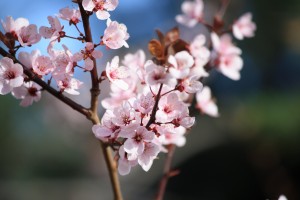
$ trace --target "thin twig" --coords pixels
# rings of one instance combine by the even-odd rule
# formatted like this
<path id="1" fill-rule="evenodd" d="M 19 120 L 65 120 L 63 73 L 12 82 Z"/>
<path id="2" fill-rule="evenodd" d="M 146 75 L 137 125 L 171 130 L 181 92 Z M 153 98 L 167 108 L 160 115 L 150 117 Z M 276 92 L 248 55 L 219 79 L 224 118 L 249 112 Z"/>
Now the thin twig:
<path id="1" fill-rule="evenodd" d="M 160 99 L 160 95 L 162 90 L 163 84 L 161 84 L 158 92 L 156 96 L 155 103 L 152 110 L 150 119 L 149 120 L 146 126 L 146 128 L 149 128 L 151 124 L 155 122 L 155 116 L 157 111 L 158 105 Z"/>
<path id="2" fill-rule="evenodd" d="M 176 146 L 174 144 L 170 144 L 168 147 L 168 151 L 166 161 L 165 159 L 164 170 L 164 174 L 160 182 L 159 189 L 158 187 L 158 192 L 156 198 L 156 200 L 163 200 L 164 195 L 166 190 L 166 188 L 169 178 L 175 175 L 177 175 L 177 172 L 176 174 L 172 174 L 171 167 L 172 160 L 175 150 Z"/>
<path id="3" fill-rule="evenodd" d="M 225 14 L 227 9 L 230 2 L 230 0 L 222 0 L 221 4 L 222 2 L 222 4 L 220 9 L 218 13 L 218 14 L 221 20 L 223 18 Z"/>
<path id="4" fill-rule="evenodd" d="M 111 148 L 100 141 L 106 163 L 108 169 L 111 182 L 113 190 L 115 200 L 121 200 L 123 199 L 121 190 L 120 188 L 120 184 L 117 171 L 117 166 L 116 162 L 113 158 L 111 150 Z M 92 86 L 90 92 L 91 90 L 91 105 L 90 110 L 92 115 L 91 118 L 93 124 L 99 124 L 100 120 L 98 114 L 98 97 L 100 93 L 97 68 L 95 59 L 93 59 L 94 66 L 90 73 L 91 75 Z M 89 16 L 85 10 L 84 9 L 81 2 L 78 2 L 79 7 L 81 14 L 84 29 L 86 42 L 93 42 L 89 20 Z"/>

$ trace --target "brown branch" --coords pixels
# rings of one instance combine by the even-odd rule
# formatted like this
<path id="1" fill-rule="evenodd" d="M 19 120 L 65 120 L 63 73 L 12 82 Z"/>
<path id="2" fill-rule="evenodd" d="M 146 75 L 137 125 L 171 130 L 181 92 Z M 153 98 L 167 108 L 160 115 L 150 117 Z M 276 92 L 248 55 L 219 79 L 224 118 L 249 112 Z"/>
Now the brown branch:
<path id="1" fill-rule="evenodd" d="M 230 0 L 222 0 L 221 2 L 221 6 L 219 12 L 218 10 L 218 15 L 220 18 L 221 20 L 223 18 L 225 14 L 229 4 L 230 4 Z"/>
<path id="2" fill-rule="evenodd" d="M 163 200 L 164 195 L 166 190 L 166 188 L 169 178 L 173 176 L 178 174 L 178 172 L 176 171 L 171 171 L 171 165 L 173 156 L 175 151 L 175 147 L 177 147 L 173 144 L 170 144 L 168 147 L 168 151 L 166 161 L 165 159 L 164 170 L 164 174 L 160 182 L 159 189 L 158 187 L 158 192 L 156 197 L 155 200 Z"/>
<path id="3" fill-rule="evenodd" d="M 96 61 L 97 60 L 93 59 L 94 66 L 92 70 L 90 72 L 92 84 L 91 91 L 91 110 L 94 115 L 93 117 L 94 119 L 92 120 L 94 124 L 96 124 L 100 122 L 99 118 L 97 114 L 98 110 L 97 111 L 98 105 L 98 97 L 100 93 L 98 78 L 98 74 L 97 70 Z M 83 24 L 85 35 L 86 42 L 93 42 L 90 25 L 89 20 L 89 16 L 82 6 L 82 3 L 78 3 L 80 10 Z"/>
<path id="4" fill-rule="evenodd" d="M 161 84 L 158 92 L 156 96 L 155 103 L 152 110 L 150 119 L 149 120 L 146 126 L 146 128 L 149 128 L 151 124 L 155 122 L 155 118 L 158 106 L 158 105 L 161 95 L 160 95 L 162 90 L 163 84 Z"/>
<path id="5" fill-rule="evenodd" d="M 111 148 L 100 141 L 101 146 L 104 156 L 109 173 L 110 178 L 113 190 L 115 200 L 121 200 L 123 199 L 122 194 L 120 187 L 120 183 L 118 177 L 117 168 L 117 164 L 112 155 Z M 93 59 L 94 66 L 90 73 L 91 75 L 92 86 L 90 92 L 91 90 L 91 105 L 90 109 L 91 113 L 91 121 L 95 124 L 99 124 L 100 120 L 98 114 L 98 97 L 100 93 L 99 84 L 99 79 L 97 70 L 96 61 L 97 60 Z M 87 42 L 93 42 L 89 20 L 89 16 L 90 16 L 84 9 L 82 5 L 81 1 L 77 1 L 80 10 L 84 29 L 85 34 L 85 38 Z"/>
<path id="6" fill-rule="evenodd" d="M 34 73 L 17 60 L 14 56 L 10 54 L 1 47 L 0 48 L 0 54 L 5 57 L 9 57 L 14 60 L 15 63 L 18 63 L 23 66 L 24 74 L 29 77 L 28 78 L 36 83 L 42 87 L 43 89 L 47 91 L 55 97 L 63 102 L 72 108 L 85 116 L 89 119 L 90 118 L 90 114 L 89 110 L 83 107 L 82 105 L 78 104 L 69 98 L 64 95 L 59 91 L 56 90 L 49 85 L 41 79 Z"/>

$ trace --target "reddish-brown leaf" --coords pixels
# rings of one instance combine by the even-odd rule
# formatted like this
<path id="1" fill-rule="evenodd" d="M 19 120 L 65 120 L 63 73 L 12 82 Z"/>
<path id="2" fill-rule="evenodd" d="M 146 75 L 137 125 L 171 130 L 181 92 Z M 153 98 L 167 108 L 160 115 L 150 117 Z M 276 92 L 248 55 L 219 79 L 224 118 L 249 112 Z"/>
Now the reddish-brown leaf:
<path id="1" fill-rule="evenodd" d="M 178 27 L 174 27 L 174 28 L 167 32 L 165 37 L 165 41 L 166 45 L 167 45 L 179 39 L 180 37 L 180 35 Z"/>
<path id="2" fill-rule="evenodd" d="M 156 58 L 159 59 L 163 58 L 164 55 L 163 54 L 164 50 L 163 47 L 159 41 L 155 39 L 152 39 L 148 44 L 148 48 L 150 53 Z"/>

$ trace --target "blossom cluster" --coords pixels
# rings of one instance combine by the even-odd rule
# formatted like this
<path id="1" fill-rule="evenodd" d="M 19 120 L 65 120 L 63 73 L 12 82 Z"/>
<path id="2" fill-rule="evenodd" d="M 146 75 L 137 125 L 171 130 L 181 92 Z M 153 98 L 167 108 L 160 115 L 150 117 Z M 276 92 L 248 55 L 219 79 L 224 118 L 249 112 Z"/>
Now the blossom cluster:
<path id="1" fill-rule="evenodd" d="M 190 116 L 189 109 L 194 94 L 196 98 L 196 107 L 203 113 L 215 117 L 219 116 L 218 109 L 213 99 L 210 88 L 199 81 L 209 76 L 209 70 L 214 68 L 232 80 L 240 80 L 240 71 L 243 65 L 240 48 L 235 46 L 229 33 L 223 34 L 223 29 L 212 25 L 209 29 L 211 33 L 209 40 L 211 47 L 207 45 L 207 40 L 204 34 L 198 34 L 189 42 L 180 39 L 179 31 L 176 27 L 164 35 L 158 31 L 158 40 L 154 39 L 149 42 L 149 50 L 153 58 L 147 61 L 144 50 L 139 50 L 133 54 L 127 54 L 121 61 L 117 55 L 106 65 L 105 75 L 111 83 L 111 90 L 110 97 L 103 99 L 101 103 L 106 110 L 101 123 L 93 126 L 93 131 L 96 137 L 112 146 L 117 153 L 119 174 L 124 175 L 128 174 L 133 166 L 140 165 L 145 171 L 149 170 L 154 160 L 160 152 L 167 152 L 170 144 L 182 146 L 186 143 L 185 135 L 195 122 L 195 118 Z M 204 23 L 203 4 L 202 0 L 197 0 L 193 2 L 187 1 L 182 4 L 182 10 L 184 14 L 176 16 L 176 21 L 191 28 L 199 23 Z M 251 14 L 247 13 L 234 22 L 229 30 L 238 39 L 254 36 L 255 26 L 251 19 Z"/>
<path id="2" fill-rule="evenodd" d="M 241 55 L 242 51 L 234 44 L 232 35 L 239 40 L 246 38 L 253 37 L 256 26 L 252 21 L 251 13 L 244 14 L 227 28 L 225 27 L 221 16 L 217 13 L 212 24 L 205 21 L 204 16 L 204 4 L 202 0 L 182 2 L 182 14 L 175 17 L 177 22 L 191 28 L 199 24 L 206 26 L 210 32 L 209 37 L 201 33 L 197 34 L 192 40 L 186 41 L 180 38 L 179 28 L 174 28 L 165 34 L 157 30 L 158 39 L 151 40 L 148 45 L 149 52 L 153 56 L 150 60 L 146 58 L 146 53 L 142 50 L 133 53 L 126 54 L 122 60 L 118 55 L 108 62 L 99 79 L 99 85 L 106 79 L 110 82 L 111 91 L 110 96 L 102 100 L 101 104 L 106 110 L 101 120 L 101 124 L 97 124 L 92 127 L 92 131 L 98 139 L 111 146 L 116 153 L 118 161 L 118 170 L 121 175 L 127 175 L 135 165 L 139 165 L 147 172 L 160 152 L 168 152 L 168 145 L 184 146 L 186 141 L 185 135 L 195 122 L 195 117 L 190 116 L 189 110 L 195 95 L 196 101 L 196 107 L 202 113 L 214 117 L 219 116 L 218 108 L 208 86 L 204 86 L 202 80 L 209 76 L 209 71 L 215 69 L 232 80 L 239 80 L 243 62 Z M 7 17 L 5 21 L 1 21 L 4 31 L 4 35 L 1 31 L 1 40 L 8 48 L 12 56 L 17 56 L 18 61 L 5 57 L 0 60 L 0 94 L 7 94 L 11 92 L 14 97 L 22 99 L 21 106 L 27 106 L 40 99 L 42 88 L 23 73 L 29 71 L 49 84 L 54 81 L 59 91 L 74 95 L 79 95 L 78 89 L 84 83 L 73 77 L 76 69 L 85 71 L 97 70 L 95 60 L 102 58 L 103 53 L 96 48 L 103 45 L 110 49 L 129 48 L 127 41 L 129 37 L 126 25 L 111 20 L 109 12 L 115 10 L 118 5 L 118 0 L 82 0 L 82 6 L 84 10 L 65 8 L 61 9 L 57 16 L 48 16 L 49 26 L 42 26 L 38 29 L 36 25 L 29 24 L 28 19 L 20 18 L 15 20 L 11 17 Z M 85 35 L 81 33 L 77 25 L 82 21 L 80 12 L 87 12 L 90 16 L 94 13 L 99 20 L 106 20 L 107 27 L 97 43 L 88 41 Z M 31 52 L 16 52 L 21 48 L 36 44 L 42 38 L 48 39 L 47 55 L 42 55 L 38 49 Z M 85 44 L 83 48 L 76 52 L 72 52 L 66 45 L 62 44 L 60 49 L 56 49 L 58 44 L 65 38 L 76 40 Z M 78 30 L 79 37 L 70 36 L 66 33 L 60 20 L 67 21 Z"/>
<path id="3" fill-rule="evenodd" d="M 49 26 L 41 26 L 38 30 L 37 25 L 30 24 L 28 20 L 24 18 L 18 18 L 15 20 L 9 15 L 5 21 L 0 20 L 5 33 L 1 33 L 1 41 L 8 47 L 10 52 L 15 56 L 19 49 L 27 46 L 31 46 L 39 42 L 43 38 L 48 39 L 49 43 L 47 50 L 48 55 L 42 55 L 40 50 L 36 49 L 29 53 L 24 51 L 18 52 L 17 56 L 18 60 L 26 69 L 32 71 L 38 77 L 48 81 L 48 83 L 55 82 L 60 92 L 64 92 L 73 95 L 80 95 L 78 90 L 84 83 L 74 77 L 75 69 L 82 69 L 84 72 L 93 70 L 94 66 L 94 60 L 102 57 L 102 52 L 96 48 L 103 45 L 111 49 L 117 49 L 123 46 L 128 47 L 126 41 L 129 37 L 126 26 L 110 19 L 107 16 L 107 26 L 100 41 L 96 44 L 91 42 L 87 42 L 85 38 L 76 25 L 81 22 L 81 15 L 79 9 L 66 7 L 59 10 L 59 14 L 52 16 L 48 16 Z M 41 97 L 41 87 L 27 78 L 23 73 L 23 68 L 19 63 L 15 63 L 11 58 L 5 57 L 1 59 L 0 78 L 0 94 L 6 94 L 10 92 L 18 99 L 22 99 L 21 104 L 23 106 L 31 105 L 33 101 L 38 101 Z M 77 52 L 73 52 L 64 44 L 61 45 L 61 49 L 54 49 L 56 43 L 60 43 L 63 38 L 69 38 L 77 40 L 81 43 L 85 43 L 85 47 Z M 108 12 L 105 10 L 113 10 L 118 4 L 118 0 L 112 1 L 99 1 L 94 9 L 102 10 L 104 12 Z M 70 25 L 74 25 L 79 33 L 78 37 L 69 36 L 64 30 L 64 25 L 61 24 L 60 19 L 68 21 Z M 91 5 L 97 1 L 83 1 L 83 6 L 86 11 L 90 11 Z M 17 46 L 16 42 L 20 43 Z"/>

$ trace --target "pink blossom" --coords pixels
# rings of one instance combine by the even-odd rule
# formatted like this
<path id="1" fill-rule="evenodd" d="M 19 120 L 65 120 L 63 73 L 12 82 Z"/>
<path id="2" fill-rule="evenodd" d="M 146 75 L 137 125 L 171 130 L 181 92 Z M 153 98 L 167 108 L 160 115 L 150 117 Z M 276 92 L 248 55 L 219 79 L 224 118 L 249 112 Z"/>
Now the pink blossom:
<path id="1" fill-rule="evenodd" d="M 133 104 L 134 109 L 144 115 L 145 115 L 151 112 L 155 102 L 152 93 L 147 93 L 147 95 L 142 94 L 141 96 L 134 101 L 134 106 Z"/>
<path id="2" fill-rule="evenodd" d="M 105 45 L 111 49 L 118 49 L 122 47 L 123 46 L 127 48 L 129 47 L 126 41 L 129 37 L 129 34 L 127 33 L 127 29 L 126 25 L 122 24 L 120 24 L 116 21 L 111 21 L 109 18 L 107 21 L 107 27 L 104 31 L 104 35 L 102 39 L 102 41 Z"/>
<path id="3" fill-rule="evenodd" d="M 93 125 L 92 130 L 96 138 L 97 138 L 103 141 L 107 141 L 109 139 L 117 137 L 119 132 L 121 131 L 120 126 L 118 126 L 112 122 L 112 120 L 114 116 L 110 110 L 107 110 L 103 116 L 101 120 L 101 124 Z"/>
<path id="4" fill-rule="evenodd" d="M 52 62 L 52 61 L 49 56 L 40 55 L 36 54 L 34 58 L 33 56 L 32 63 L 32 67 L 34 72 L 39 75 L 42 76 L 46 75 L 52 72 L 55 68 L 55 67 Z"/>
<path id="5" fill-rule="evenodd" d="M 37 26 L 32 24 L 31 25 L 22 27 L 19 31 L 18 38 L 19 43 L 23 46 L 29 46 L 36 43 L 40 41 L 41 37 L 41 36 L 39 33 L 38 35 Z"/>
<path id="6" fill-rule="evenodd" d="M 187 106 L 186 105 L 182 105 L 181 109 L 177 112 L 172 121 L 172 125 L 173 123 L 175 127 L 177 127 L 181 126 L 185 128 L 190 128 L 194 125 L 195 121 L 195 117 L 190 117 L 189 114 L 189 110 Z"/>
<path id="7" fill-rule="evenodd" d="M 138 126 L 135 131 L 132 131 L 131 129 L 125 133 L 122 134 L 122 137 L 127 138 L 127 139 L 124 144 L 124 149 L 127 153 L 132 154 L 132 158 L 133 158 L 135 154 L 136 156 L 140 155 L 144 152 L 145 148 L 145 142 L 151 142 L 153 139 L 155 134 L 151 131 L 148 131 L 145 127 L 141 126 Z"/>
<path id="8" fill-rule="evenodd" d="M 135 118 L 135 114 L 132 108 L 129 104 L 128 102 L 124 102 L 120 107 L 116 107 L 113 111 L 114 117 L 112 118 L 112 122 L 117 125 L 120 126 L 126 126 L 130 124 Z"/>
<path id="9" fill-rule="evenodd" d="M 114 11 L 117 6 L 119 2 L 117 1 L 119 0 L 83 0 L 82 4 L 85 10 L 88 11 L 92 12 L 92 11 L 96 12 L 96 14 L 97 18 L 101 20 L 105 20 L 109 18 L 110 16 L 111 15 L 107 12 L 110 11 Z"/>
<path id="10" fill-rule="evenodd" d="M 126 90 L 128 89 L 128 85 L 123 79 L 129 76 L 128 68 L 124 66 L 119 66 L 119 58 L 120 57 L 116 56 L 112 59 L 111 63 L 108 62 L 106 66 L 106 74 L 111 83 L 124 90 Z"/>
<path id="11" fill-rule="evenodd" d="M 18 36 L 18 32 L 22 29 L 20 28 L 25 27 L 29 26 L 29 21 L 27 19 L 23 18 L 17 18 L 15 21 L 11 16 L 7 16 L 5 22 L 1 20 L 1 23 L 3 27 L 5 32 L 7 33 L 11 33 L 17 40 Z"/>
<path id="12" fill-rule="evenodd" d="M 145 62 L 146 58 L 145 53 L 143 50 L 139 50 L 134 54 L 130 54 L 130 53 L 125 55 L 123 60 L 122 63 L 126 66 L 133 70 L 137 70 L 144 67 Z"/>
<path id="13" fill-rule="evenodd" d="M 29 69 L 32 69 L 32 64 L 33 60 L 37 58 L 40 54 L 40 51 L 38 50 L 34 50 L 30 53 L 26 52 L 20 52 L 18 55 L 18 59 L 23 65 Z"/>
<path id="14" fill-rule="evenodd" d="M 211 91 L 209 87 L 205 86 L 202 91 L 199 91 L 196 95 L 197 104 L 196 106 L 201 112 L 206 114 L 212 117 L 219 117 L 218 108 L 213 100 L 211 96 Z"/>
<path id="15" fill-rule="evenodd" d="M 243 65 L 243 61 L 241 57 L 237 55 L 227 55 L 223 56 L 224 55 L 220 56 L 218 61 L 219 63 L 218 67 L 220 72 L 224 75 L 233 80 L 239 80 L 240 78 L 240 70 L 242 69 Z"/>
<path id="16" fill-rule="evenodd" d="M 83 83 L 67 74 L 56 74 L 58 75 L 53 75 L 54 80 L 55 79 L 60 90 L 73 95 L 77 95 L 81 94 L 77 91 Z"/>
<path id="17" fill-rule="evenodd" d="M 180 101 L 179 100 L 177 94 L 173 92 L 161 97 L 160 101 L 159 99 L 158 107 L 159 109 L 156 114 L 156 119 L 157 121 L 162 123 L 171 122 L 174 118 L 178 112 L 180 112 L 183 107 L 184 107 L 182 102 Z"/>
<path id="18" fill-rule="evenodd" d="M 211 34 L 214 50 L 213 54 L 212 56 L 214 60 L 214 62 L 217 66 L 217 69 L 224 75 L 233 80 L 239 80 L 240 78 L 240 70 L 242 69 L 243 65 L 243 61 L 240 56 L 241 52 L 241 51 L 238 47 L 234 46 L 232 42 L 232 38 L 227 34 L 222 35 L 220 38 L 214 33 Z"/>
<path id="19" fill-rule="evenodd" d="M 159 141 L 164 145 L 174 144 L 179 147 L 180 147 L 184 146 L 186 142 L 186 138 L 184 136 L 186 132 L 186 129 L 183 127 L 176 127 L 176 129 L 173 125 L 169 124 L 168 125 L 160 126 L 157 127 L 157 131 L 161 134 L 159 138 Z"/>
<path id="20" fill-rule="evenodd" d="M 191 68 L 190 73 L 190 75 L 195 75 L 200 77 L 198 78 L 204 77 L 208 77 L 209 75 L 209 74 L 205 69 L 203 64 L 203 60 L 199 59 L 200 58 L 195 58 L 195 65 Z"/>
<path id="21" fill-rule="evenodd" d="M 207 64 L 210 58 L 210 52 L 205 45 L 206 40 L 204 35 L 202 34 L 198 34 L 191 43 L 190 46 L 190 51 L 192 56 L 194 57 L 195 61 L 194 67 L 191 69 L 191 73 L 189 74 L 197 75 L 201 77 L 207 77 L 209 74 L 205 71 L 204 66 L 205 65 Z"/>
<path id="22" fill-rule="evenodd" d="M 174 56 L 172 55 L 169 56 L 168 61 L 172 66 L 169 69 L 170 74 L 175 78 L 180 79 L 187 77 L 190 71 L 190 69 L 193 65 L 194 64 L 194 60 L 192 56 L 186 51 L 183 51 L 176 53 Z"/>
<path id="23" fill-rule="evenodd" d="M 101 51 L 95 49 L 95 45 L 93 43 L 89 42 L 87 42 L 84 50 L 81 50 L 81 52 L 74 55 L 77 61 L 78 61 L 82 59 L 84 60 L 85 65 L 84 69 L 89 71 L 93 69 L 94 65 L 93 59 L 97 59 L 102 57 L 102 55 L 103 55 Z"/>
<path id="24" fill-rule="evenodd" d="M 127 79 L 129 78 L 123 80 L 128 84 L 128 89 L 126 90 L 124 90 L 113 84 L 110 85 L 111 90 L 110 97 L 104 98 L 101 102 L 102 106 L 106 109 L 113 109 L 116 107 L 120 106 L 124 100 L 128 100 L 133 97 L 136 96 L 136 82 L 131 79 Z"/>
<path id="25" fill-rule="evenodd" d="M 40 35 L 47 39 L 55 40 L 59 38 L 60 36 L 60 32 L 62 31 L 63 27 L 60 23 L 57 17 L 48 16 L 48 20 L 50 25 L 50 27 L 46 27 L 44 26 L 40 27 L 39 31 Z"/>
<path id="26" fill-rule="evenodd" d="M 0 94 L 4 95 L 7 94 L 12 91 L 13 88 L 21 86 L 23 83 L 24 78 L 23 77 L 23 69 L 21 65 L 17 63 L 14 63 L 13 60 L 7 57 L 3 57 L 0 61 Z"/>
<path id="27" fill-rule="evenodd" d="M 144 171 L 149 171 L 153 163 L 153 161 L 157 156 L 160 151 L 160 146 L 152 142 L 146 142 L 144 146 L 144 150 L 142 154 L 138 156 L 138 161 L 139 165 L 143 168 Z"/>
<path id="28" fill-rule="evenodd" d="M 211 38 L 213 46 L 213 49 L 219 54 L 225 55 L 234 54 L 240 55 L 242 53 L 241 49 L 235 46 L 232 42 L 232 37 L 228 34 L 223 34 L 220 38 L 216 33 L 212 32 L 211 34 Z"/>
<path id="29" fill-rule="evenodd" d="M 64 49 L 65 50 L 54 50 L 54 49 L 50 51 L 51 60 L 53 61 L 55 65 L 55 69 L 53 73 L 54 74 L 62 74 L 66 73 L 72 75 L 73 75 L 74 71 L 74 66 L 76 66 L 78 61 L 79 61 L 83 58 L 76 55 L 73 55 L 66 45 L 62 45 Z"/>
<path id="30" fill-rule="evenodd" d="M 125 66 L 129 67 L 133 73 L 132 72 L 132 76 L 137 77 L 141 80 L 142 83 L 145 83 L 145 76 L 146 74 L 144 66 L 145 64 L 146 58 L 145 53 L 143 50 L 139 50 L 134 54 L 126 54 L 122 62 Z"/>
<path id="31" fill-rule="evenodd" d="M 128 153 L 124 151 L 124 146 L 122 145 L 119 149 L 119 157 L 120 155 L 118 162 L 118 170 L 119 174 L 123 176 L 129 174 L 131 170 L 131 167 L 136 166 L 138 164 L 137 160 L 128 160 L 127 155 L 128 157 Z"/>
<path id="32" fill-rule="evenodd" d="M 187 93 L 196 93 L 196 92 L 201 90 L 203 88 L 203 84 L 199 81 L 198 81 L 200 77 L 196 75 L 189 77 L 185 79 L 181 82 L 179 88 L 180 86 L 181 90 L 185 91 Z"/>
<path id="33" fill-rule="evenodd" d="M 242 40 L 246 37 L 251 38 L 249 37 L 254 37 L 254 33 L 256 29 L 256 25 L 252 20 L 252 15 L 251 13 L 247 13 L 243 15 L 235 22 L 234 23 L 232 27 L 233 33 L 233 34 L 237 39 Z"/>
<path id="34" fill-rule="evenodd" d="M 80 21 L 81 15 L 79 10 L 77 9 L 71 9 L 68 7 L 64 8 L 63 8 L 59 10 L 59 12 L 58 17 L 64 20 L 70 21 L 68 22 L 71 24 L 76 24 Z"/>
<path id="35" fill-rule="evenodd" d="M 203 11 L 204 5 L 202 0 L 197 0 L 193 1 L 184 1 L 181 6 L 181 9 L 184 14 L 178 15 L 176 17 L 176 21 L 188 27 L 194 27 L 198 22 L 202 20 L 203 16 Z"/>
<path id="36" fill-rule="evenodd" d="M 144 67 L 145 67 L 146 74 L 145 78 L 145 82 L 150 85 L 163 84 L 168 84 L 166 85 L 172 84 L 172 81 L 170 75 L 166 72 L 166 68 L 155 64 L 150 60 L 146 62 Z"/>
<path id="37" fill-rule="evenodd" d="M 38 35 L 37 26 L 33 24 L 30 24 L 29 26 L 29 22 L 27 19 L 23 18 L 18 18 L 15 20 L 10 16 L 8 16 L 5 22 L 1 20 L 2 25 L 6 33 L 11 33 L 15 38 L 15 39 L 19 41 L 20 45 L 25 46 L 29 46 L 36 43 L 40 41 L 41 37 L 39 33 Z"/>
<path id="38" fill-rule="evenodd" d="M 21 86 L 13 89 L 12 94 L 15 98 L 19 99 L 23 99 L 22 100 L 20 104 L 21 106 L 26 107 L 32 105 L 33 102 L 38 102 L 41 98 L 41 86 L 31 81 L 29 82 L 23 82 L 25 83 Z"/>

